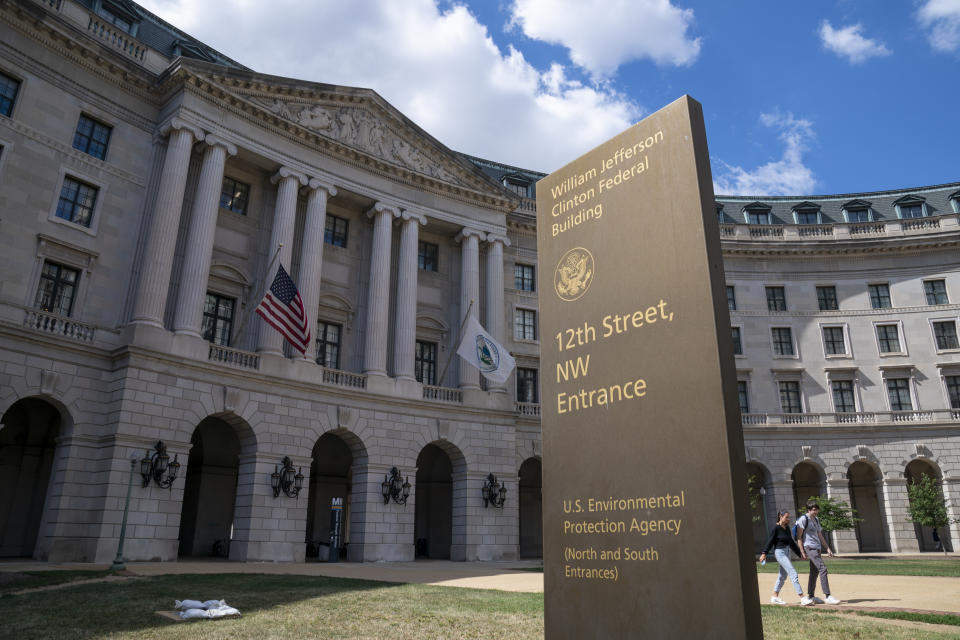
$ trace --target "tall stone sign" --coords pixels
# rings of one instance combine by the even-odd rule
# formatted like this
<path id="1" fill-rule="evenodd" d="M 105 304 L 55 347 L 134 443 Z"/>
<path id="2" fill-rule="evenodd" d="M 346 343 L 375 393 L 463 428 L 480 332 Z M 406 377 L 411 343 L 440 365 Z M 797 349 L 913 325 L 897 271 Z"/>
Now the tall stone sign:
<path id="1" fill-rule="evenodd" d="M 547 640 L 595 638 L 762 638 L 732 344 L 710 167 L 701 105 L 686 95 L 537 183 L 537 198 L 544 500 L 545 619 Z"/>

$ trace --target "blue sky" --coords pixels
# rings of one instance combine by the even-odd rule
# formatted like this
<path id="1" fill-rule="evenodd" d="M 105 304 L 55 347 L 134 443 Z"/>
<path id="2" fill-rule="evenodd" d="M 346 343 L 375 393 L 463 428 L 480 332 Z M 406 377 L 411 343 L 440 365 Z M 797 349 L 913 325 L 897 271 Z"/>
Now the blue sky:
<path id="1" fill-rule="evenodd" d="M 455 2 L 448 0 L 356 0 L 352 2 L 273 0 L 268 4 L 242 0 L 202 3 L 191 0 L 140 0 L 149 10 L 257 71 L 320 82 L 372 88 L 442 142 L 453 149 L 549 173 L 686 92 L 703 103 L 716 188 L 724 194 L 811 195 L 914 187 L 960 181 L 960 0 L 779 2 L 631 0 L 515 0 Z"/>

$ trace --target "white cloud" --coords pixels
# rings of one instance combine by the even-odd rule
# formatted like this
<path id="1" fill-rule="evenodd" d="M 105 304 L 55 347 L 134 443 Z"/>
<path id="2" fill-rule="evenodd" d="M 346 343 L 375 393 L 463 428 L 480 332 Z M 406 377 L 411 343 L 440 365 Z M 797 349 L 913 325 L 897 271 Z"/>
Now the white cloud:
<path id="1" fill-rule="evenodd" d="M 562 64 L 538 70 L 512 47 L 503 52 L 467 8 L 458 4 L 440 11 L 435 0 L 372 0 L 305 2 L 297 0 L 198 2 L 191 0 L 138 0 L 149 9 L 181 29 L 256 71 L 324 83 L 371 88 L 444 144 L 456 150 L 527 168 L 552 171 L 636 122 L 642 114 L 640 106 L 607 86 L 589 87 L 572 79 Z"/>
<path id="2" fill-rule="evenodd" d="M 784 115 L 778 112 L 761 114 L 760 121 L 767 128 L 778 129 L 778 138 L 785 144 L 782 156 L 777 160 L 769 162 L 749 172 L 738 166 L 732 166 L 718 159 L 715 163 L 720 170 L 714 172 L 714 188 L 716 193 L 727 195 L 798 195 L 811 194 L 816 184 L 813 172 L 804 164 L 803 155 L 808 149 L 808 144 L 815 136 L 811 121 L 794 118 L 793 113 Z"/>
<path id="3" fill-rule="evenodd" d="M 921 26 L 928 31 L 928 38 L 932 47 L 936 50 L 949 53 L 960 50 L 960 0 L 927 0 L 920 8 L 917 13 L 917 18 Z"/>
<path id="4" fill-rule="evenodd" d="M 518 25 L 527 37 L 566 47 L 573 62 L 591 73 L 595 80 L 612 76 L 620 65 L 631 60 L 648 58 L 660 65 L 690 65 L 697 57 L 700 50 L 700 38 L 692 38 L 686 33 L 695 19 L 693 10 L 674 7 L 669 0 L 514 0 L 511 8 L 511 24 Z"/>
<path id="5" fill-rule="evenodd" d="M 861 36 L 862 24 L 852 25 L 835 30 L 828 21 L 822 21 L 819 32 L 821 41 L 825 48 L 847 59 L 850 63 L 855 64 L 863 62 L 870 58 L 890 55 L 891 51 L 881 42 Z"/>

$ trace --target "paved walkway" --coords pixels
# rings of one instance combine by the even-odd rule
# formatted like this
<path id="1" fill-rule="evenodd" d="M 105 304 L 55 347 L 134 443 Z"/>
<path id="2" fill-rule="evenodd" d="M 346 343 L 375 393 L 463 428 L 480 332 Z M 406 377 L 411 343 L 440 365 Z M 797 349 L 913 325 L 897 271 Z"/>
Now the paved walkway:
<path id="1" fill-rule="evenodd" d="M 197 573 L 258 573 L 311 575 L 500 590 L 520 592 L 543 592 L 543 573 L 521 569 L 540 567 L 540 561 L 478 562 L 423 561 L 390 563 L 238 563 L 223 561 L 177 561 L 179 562 L 127 563 L 129 573 L 146 576 Z M 949 612 L 960 614 L 960 578 L 896 576 L 873 576 L 830 574 L 832 593 L 844 602 L 840 606 L 816 605 L 825 609 L 863 608 L 900 609 Z M 74 569 L 105 570 L 110 565 L 9 561 L 0 563 L 0 572 Z M 768 602 L 776 574 L 759 574 L 757 579 L 762 603 Z M 788 583 L 780 593 L 788 603 L 797 604 L 798 600 Z"/>

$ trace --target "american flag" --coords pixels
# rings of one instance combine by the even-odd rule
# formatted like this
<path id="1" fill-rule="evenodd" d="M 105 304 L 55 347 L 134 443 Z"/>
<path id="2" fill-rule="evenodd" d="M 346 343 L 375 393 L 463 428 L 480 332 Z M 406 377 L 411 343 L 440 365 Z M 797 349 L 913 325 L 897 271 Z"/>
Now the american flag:
<path id="1" fill-rule="evenodd" d="M 304 354 L 311 339 L 311 333 L 301 297 L 294 283 L 281 264 L 279 265 L 276 277 L 256 309 L 256 313 L 262 317 L 266 322 L 283 334 L 290 344 Z"/>

